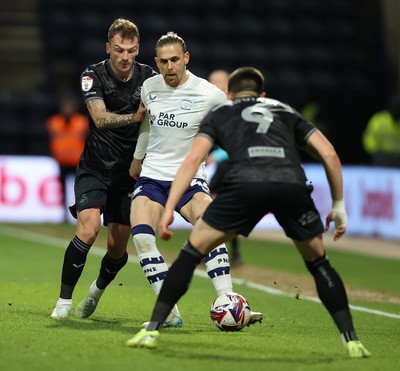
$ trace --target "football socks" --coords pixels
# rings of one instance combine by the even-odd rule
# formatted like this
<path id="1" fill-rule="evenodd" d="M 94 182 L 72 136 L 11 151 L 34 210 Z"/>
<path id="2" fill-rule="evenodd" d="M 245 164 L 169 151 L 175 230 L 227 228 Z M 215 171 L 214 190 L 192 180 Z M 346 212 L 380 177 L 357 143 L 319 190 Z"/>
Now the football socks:
<path id="1" fill-rule="evenodd" d="M 67 299 L 71 299 L 74 288 L 80 277 L 84 267 L 86 261 L 87 255 L 90 249 L 91 245 L 89 245 L 80 240 L 76 235 L 69 244 L 65 252 L 63 266 L 62 270 L 60 298 Z"/>

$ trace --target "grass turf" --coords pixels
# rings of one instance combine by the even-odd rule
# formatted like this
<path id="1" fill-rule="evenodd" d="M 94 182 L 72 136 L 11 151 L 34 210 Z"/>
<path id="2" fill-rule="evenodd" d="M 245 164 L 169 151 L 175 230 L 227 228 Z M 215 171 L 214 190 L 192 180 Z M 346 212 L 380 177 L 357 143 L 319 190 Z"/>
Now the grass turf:
<path id="1" fill-rule="evenodd" d="M 253 309 L 263 311 L 266 317 L 262 324 L 253 326 L 238 333 L 221 333 L 211 322 L 208 314 L 209 306 L 215 295 L 210 280 L 195 276 L 190 290 L 181 300 L 179 304 L 185 323 L 183 329 L 165 329 L 159 341 L 159 347 L 153 351 L 127 348 L 124 342 L 138 331 L 143 321 L 148 319 L 155 300 L 154 295 L 137 264 L 128 264 L 106 291 L 95 313 L 87 320 L 70 319 L 62 322 L 53 321 L 49 317 L 58 295 L 62 259 L 67 241 L 53 240 L 22 233 L 28 230 L 69 239 L 73 234 L 72 226 L 18 226 L 16 233 L 0 233 L 0 334 L 0 370 L 11 370 L 116 370 L 205 370 L 242 370 L 289 370 L 387 370 L 400 368 L 399 332 L 400 320 L 354 311 L 353 315 L 357 330 L 364 344 L 373 354 L 370 359 L 349 360 L 332 321 L 321 304 L 261 292 L 246 286 L 234 285 L 249 301 Z M 279 245 L 272 244 L 265 253 L 265 243 L 247 240 L 242 252 L 249 250 L 245 257 L 246 264 L 253 264 L 252 259 L 258 257 L 256 263 L 299 273 L 297 265 L 303 269 L 297 253 Z M 345 262 L 349 257 L 356 260 L 358 274 L 345 273 L 351 285 L 357 285 L 357 279 L 366 286 L 372 275 L 377 288 L 386 292 L 386 284 L 392 268 L 380 259 L 358 256 L 347 253 L 342 257 Z M 101 255 L 90 254 L 83 274 L 74 293 L 74 306 L 82 299 L 98 271 Z M 176 233 L 175 243 L 160 243 L 160 249 L 177 250 L 187 234 L 187 231 Z M 265 263 L 259 255 L 273 256 Z M 390 289 L 393 295 L 399 295 L 395 287 Z"/>

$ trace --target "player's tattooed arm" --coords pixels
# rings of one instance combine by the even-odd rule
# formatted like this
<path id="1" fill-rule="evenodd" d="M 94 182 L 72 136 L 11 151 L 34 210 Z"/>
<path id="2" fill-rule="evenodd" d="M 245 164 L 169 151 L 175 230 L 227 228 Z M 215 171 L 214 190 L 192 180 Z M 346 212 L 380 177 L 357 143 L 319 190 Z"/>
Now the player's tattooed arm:
<path id="1" fill-rule="evenodd" d="M 129 125 L 136 124 L 140 123 L 144 118 L 145 110 L 142 104 L 139 107 L 138 111 L 134 113 L 124 114 L 119 114 L 108 112 L 103 100 L 101 99 L 91 99 L 86 104 L 87 108 L 97 128 L 110 129 L 122 127 Z"/>

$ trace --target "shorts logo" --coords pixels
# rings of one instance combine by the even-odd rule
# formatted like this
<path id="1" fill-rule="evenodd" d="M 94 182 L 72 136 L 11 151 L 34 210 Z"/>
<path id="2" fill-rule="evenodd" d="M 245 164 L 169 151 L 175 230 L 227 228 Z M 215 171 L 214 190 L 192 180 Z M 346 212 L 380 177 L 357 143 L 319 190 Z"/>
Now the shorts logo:
<path id="1" fill-rule="evenodd" d="M 138 186 L 140 187 L 137 187 L 134 191 L 132 195 L 132 197 L 134 197 L 139 193 L 142 191 L 142 186 Z"/>
<path id="2" fill-rule="evenodd" d="M 82 194 L 81 198 L 79 202 L 79 205 L 85 205 L 89 200 L 89 198 L 85 195 L 87 194 Z"/>
<path id="3" fill-rule="evenodd" d="M 190 187 L 192 187 L 196 186 L 201 187 L 203 191 L 209 194 L 210 193 L 208 185 L 206 181 L 198 179 L 193 179 L 190 185 Z"/>
<path id="4" fill-rule="evenodd" d="M 93 84 L 93 78 L 89 76 L 83 76 L 81 82 L 81 87 L 84 92 L 86 92 L 90 90 L 92 88 Z"/>
<path id="5" fill-rule="evenodd" d="M 152 96 L 150 93 L 149 98 L 152 102 L 153 101 L 158 97 L 156 96 Z"/>
<path id="6" fill-rule="evenodd" d="M 300 225 L 305 226 L 314 222 L 319 219 L 319 217 L 315 212 L 311 211 L 310 211 L 300 216 L 302 217 L 298 220 Z"/>

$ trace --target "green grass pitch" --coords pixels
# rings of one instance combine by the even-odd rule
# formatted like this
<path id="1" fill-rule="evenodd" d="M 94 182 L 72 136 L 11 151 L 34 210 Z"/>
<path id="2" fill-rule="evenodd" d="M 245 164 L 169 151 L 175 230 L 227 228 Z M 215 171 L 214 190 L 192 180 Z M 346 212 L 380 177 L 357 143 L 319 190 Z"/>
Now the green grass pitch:
<path id="1" fill-rule="evenodd" d="M 357 331 L 364 344 L 373 353 L 370 359 L 350 360 L 331 319 L 321 304 L 307 300 L 296 300 L 293 296 L 276 295 L 254 288 L 248 284 L 235 284 L 235 289 L 247 298 L 252 308 L 265 314 L 264 323 L 249 327 L 238 333 L 224 333 L 219 331 L 209 318 L 209 307 L 216 294 L 210 280 L 198 275 L 194 276 L 190 290 L 178 303 L 184 319 L 183 329 L 164 329 L 155 350 L 132 349 L 125 346 L 125 342 L 139 330 L 142 323 L 148 319 L 155 301 L 155 296 L 137 263 L 132 259 L 106 291 L 96 311 L 90 319 L 83 320 L 72 317 L 66 321 L 51 321 L 50 315 L 58 296 L 62 260 L 65 249 L 74 232 L 74 227 L 65 225 L 48 226 L 17 225 L 0 227 L 0 371 L 90 370 L 222 370 L 400 370 L 400 304 L 378 301 L 350 302 L 376 312 L 370 313 L 356 310 L 352 312 Z M 353 287 L 382 293 L 400 299 L 399 261 L 337 252 L 329 254 L 345 282 Z M 242 249 L 246 265 L 263 267 L 304 275 L 305 269 L 294 249 L 275 242 L 264 243 L 259 241 L 243 240 Z M 74 307 L 84 296 L 89 286 L 98 273 L 102 251 L 94 247 L 89 255 L 85 269 L 74 293 Z M 172 241 L 160 243 L 160 250 L 172 254 L 177 253 L 188 232 L 178 232 Z M 104 230 L 95 245 L 104 245 Z M 393 318 L 379 315 L 379 311 L 393 314 Z"/>

